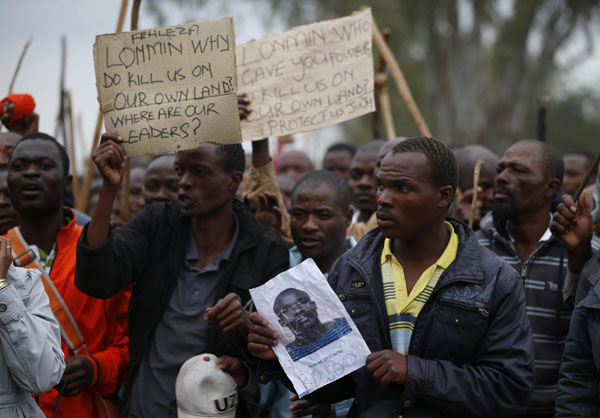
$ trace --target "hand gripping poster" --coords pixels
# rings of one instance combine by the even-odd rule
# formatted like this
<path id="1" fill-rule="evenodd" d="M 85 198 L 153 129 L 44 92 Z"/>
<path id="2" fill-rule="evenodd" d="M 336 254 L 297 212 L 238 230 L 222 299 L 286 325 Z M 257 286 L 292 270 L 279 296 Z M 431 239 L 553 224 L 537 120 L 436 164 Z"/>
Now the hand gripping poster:
<path id="1" fill-rule="evenodd" d="M 279 344 L 273 348 L 283 369 L 300 397 L 304 396 L 364 366 L 370 351 L 360 333 L 337 296 L 312 259 L 308 259 L 300 264 L 280 274 L 262 286 L 249 290 L 257 310 L 268 321 L 269 327 L 279 333 Z"/>

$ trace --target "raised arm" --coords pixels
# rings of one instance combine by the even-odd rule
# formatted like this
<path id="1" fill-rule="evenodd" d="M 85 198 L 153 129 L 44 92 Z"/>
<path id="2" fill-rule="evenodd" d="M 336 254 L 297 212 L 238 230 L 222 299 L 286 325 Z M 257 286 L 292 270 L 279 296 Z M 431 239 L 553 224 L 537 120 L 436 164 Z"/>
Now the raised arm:
<path id="1" fill-rule="evenodd" d="M 122 140 L 115 133 L 106 133 L 102 135 L 101 145 L 93 154 L 93 159 L 102 176 L 102 185 L 96 209 L 89 224 L 85 227 L 78 244 L 75 284 L 83 292 L 93 297 L 102 298 L 112 297 L 131 283 L 141 278 L 143 270 L 148 266 L 149 252 L 153 242 L 149 234 L 154 221 L 147 216 L 138 215 L 121 228 L 118 234 L 111 233 L 110 222 L 112 205 L 121 182 L 125 174 L 125 163 L 127 158 L 121 144 Z M 145 210 L 141 213 L 149 213 Z"/>
<path id="2" fill-rule="evenodd" d="M 563 299 L 574 305 L 576 298 L 576 292 L 580 274 L 586 262 L 591 258 L 593 253 L 591 245 L 593 231 L 591 214 L 586 202 L 585 193 L 580 196 L 578 201 L 574 202 L 572 197 L 568 195 L 562 196 L 562 201 L 553 217 L 550 228 L 555 238 L 560 242 L 567 252 L 568 260 L 568 273 L 563 286 Z"/>
<path id="3" fill-rule="evenodd" d="M 126 166 L 127 156 L 121 144 L 122 138 L 115 133 L 103 133 L 100 146 L 93 152 L 92 157 L 102 177 L 102 184 L 97 205 L 89 225 L 85 238 L 85 244 L 90 248 L 97 248 L 108 238 L 110 231 L 110 221 L 113 202 L 126 172 Z"/>

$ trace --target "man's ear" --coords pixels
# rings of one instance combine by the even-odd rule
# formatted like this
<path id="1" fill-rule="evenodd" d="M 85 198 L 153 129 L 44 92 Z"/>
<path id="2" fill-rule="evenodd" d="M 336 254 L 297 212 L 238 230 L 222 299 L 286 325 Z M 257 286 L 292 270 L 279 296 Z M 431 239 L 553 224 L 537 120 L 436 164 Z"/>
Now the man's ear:
<path id="1" fill-rule="evenodd" d="M 453 199 L 453 187 L 450 185 L 446 185 L 439 188 L 439 198 L 438 207 L 441 208 L 448 208 L 451 203 Z"/>
<path id="2" fill-rule="evenodd" d="M 352 222 L 353 212 L 352 208 L 348 207 L 348 208 L 344 216 L 344 218 L 346 229 L 350 226 Z"/>
<path id="3" fill-rule="evenodd" d="M 545 197 L 550 198 L 555 198 L 558 194 L 561 186 L 561 182 L 558 179 L 555 178 L 551 179 L 547 182 L 547 188 L 545 193 Z"/>
<path id="4" fill-rule="evenodd" d="M 231 188 L 232 193 L 236 193 L 239 186 L 243 179 L 243 172 L 239 171 L 234 171 L 230 173 L 231 185 L 232 190 Z"/>
<path id="5" fill-rule="evenodd" d="M 65 179 L 65 190 L 70 190 L 72 189 L 72 185 L 73 177 L 72 175 L 68 175 Z"/>

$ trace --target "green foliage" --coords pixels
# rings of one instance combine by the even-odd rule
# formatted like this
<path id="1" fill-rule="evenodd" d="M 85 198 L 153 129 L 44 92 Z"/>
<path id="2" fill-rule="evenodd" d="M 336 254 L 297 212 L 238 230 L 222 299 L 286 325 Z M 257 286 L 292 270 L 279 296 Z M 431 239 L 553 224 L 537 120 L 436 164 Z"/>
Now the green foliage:
<path id="1" fill-rule="evenodd" d="M 600 96 L 584 90 L 569 93 L 558 101 L 551 102 L 548 111 L 547 124 L 548 136 L 547 140 L 564 152 L 587 150 L 598 151 L 599 147 L 598 145 L 600 133 Z M 532 131 L 536 128 L 531 126 Z"/>

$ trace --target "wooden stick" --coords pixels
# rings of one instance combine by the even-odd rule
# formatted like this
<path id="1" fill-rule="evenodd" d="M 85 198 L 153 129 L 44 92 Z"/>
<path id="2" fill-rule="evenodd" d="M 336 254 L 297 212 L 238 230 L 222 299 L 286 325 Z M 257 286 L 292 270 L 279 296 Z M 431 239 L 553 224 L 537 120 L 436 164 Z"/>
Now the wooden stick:
<path id="1" fill-rule="evenodd" d="M 119 14 L 117 26 L 116 31 L 116 33 L 122 32 L 123 27 L 125 19 L 126 11 L 128 4 L 128 0 L 122 0 L 121 7 Z"/>
<path id="2" fill-rule="evenodd" d="M 12 94 L 13 92 L 14 85 L 22 64 L 22 62 L 31 43 L 32 39 L 31 37 L 30 37 L 24 46 L 23 50 L 17 63 L 17 65 L 13 74 L 13 76 L 9 85 L 9 94 Z"/>
<path id="3" fill-rule="evenodd" d="M 378 92 L 378 99 L 380 106 L 387 137 L 387 141 L 396 138 L 395 128 L 392 113 L 391 105 L 387 85 L 387 79 L 385 85 L 381 86 Z"/>
<path id="4" fill-rule="evenodd" d="M 75 136 L 75 131 L 74 126 L 73 115 L 72 100 L 70 91 L 65 91 L 66 105 L 66 113 L 68 117 L 69 121 L 69 136 L 71 167 L 72 174 L 73 178 L 72 183 L 72 189 L 75 200 L 75 206 L 77 206 L 77 201 L 80 196 L 79 189 L 79 179 L 77 171 L 76 157 Z"/>
<path id="5" fill-rule="evenodd" d="M 92 157 L 90 152 L 90 157 L 88 158 L 86 171 L 86 175 L 83 182 L 81 194 L 79 201 L 79 207 L 76 208 L 82 212 L 87 212 L 88 203 L 94 172 L 94 165 Z M 93 137 L 92 152 L 97 148 L 98 142 L 102 125 L 103 116 L 102 112 L 99 112 Z"/>
<path id="6" fill-rule="evenodd" d="M 418 129 L 421 135 L 426 136 L 431 136 L 431 132 L 426 124 L 416 103 L 400 67 L 392 52 L 386 43 L 380 31 L 374 18 L 373 19 L 373 40 L 379 51 L 382 57 L 386 62 L 392 77 L 404 102 Z"/>
<path id="7" fill-rule="evenodd" d="M 379 97 L 378 92 L 382 81 L 382 77 L 388 77 L 385 75 L 386 65 L 385 60 L 380 56 L 379 56 L 377 65 L 375 71 L 375 77 L 374 81 L 376 94 L 376 103 L 375 110 L 372 114 L 372 122 L 373 140 L 379 139 L 381 138 L 380 131 L 379 115 L 380 109 Z M 384 28 L 382 31 L 384 38 L 385 42 L 389 43 L 390 32 L 388 28 Z"/>
<path id="8" fill-rule="evenodd" d="M 596 157 L 594 161 L 588 170 L 585 177 L 576 192 L 573 198 L 575 203 L 578 201 L 581 194 L 585 188 L 593 173 L 598 166 L 600 162 L 600 152 L 599 152 Z"/>
<path id="9" fill-rule="evenodd" d="M 79 207 L 76 208 L 82 212 L 86 212 L 93 178 L 94 168 L 94 164 L 92 158 L 92 154 L 98 144 L 102 124 L 103 116 L 101 109 L 98 114 L 90 155 L 88 159 L 86 173 L 82 188 L 81 196 L 79 200 Z M 128 3 L 128 0 L 122 0 L 117 24 L 116 33 L 118 33 L 122 31 L 124 21 Z"/>
<path id="10" fill-rule="evenodd" d="M 142 0 L 133 0 L 131 15 L 131 22 L 130 31 L 134 31 L 138 29 L 139 16 L 139 12 Z"/>
<path id="11" fill-rule="evenodd" d="M 77 134 L 75 138 L 76 138 L 76 144 L 78 149 L 84 149 L 85 147 L 85 137 L 83 127 L 82 116 L 81 112 L 77 114 L 76 122 L 76 126 Z"/>
<path id="12" fill-rule="evenodd" d="M 471 210 L 469 220 L 469 227 L 472 228 L 473 226 L 475 213 L 476 209 L 478 190 L 479 184 L 480 172 L 484 164 L 483 160 L 478 160 L 474 168 L 473 191 L 472 199 L 471 204 Z"/>
<path id="13" fill-rule="evenodd" d="M 127 158 L 125 175 L 121 197 L 120 214 L 121 219 L 125 222 L 129 219 L 130 210 L 129 199 L 130 190 L 131 164 L 131 159 Z M 141 3 L 141 0 L 133 0 L 131 15 L 131 31 L 135 31 L 138 27 L 139 15 L 139 11 Z"/>
<path id="14" fill-rule="evenodd" d="M 373 116 L 374 120 L 377 124 L 377 133 L 379 133 L 378 116 L 380 110 L 383 120 L 383 124 L 385 128 L 387 141 L 388 140 L 394 139 L 396 136 L 392 113 L 391 102 L 390 104 L 388 85 L 388 78 L 385 72 L 386 64 L 385 60 L 380 55 L 379 59 L 378 66 L 375 76 L 375 88 L 377 100 L 377 109 Z M 387 46 L 389 44 L 390 32 L 389 28 L 383 28 L 382 33 Z M 380 138 L 379 134 L 374 139 Z"/>

